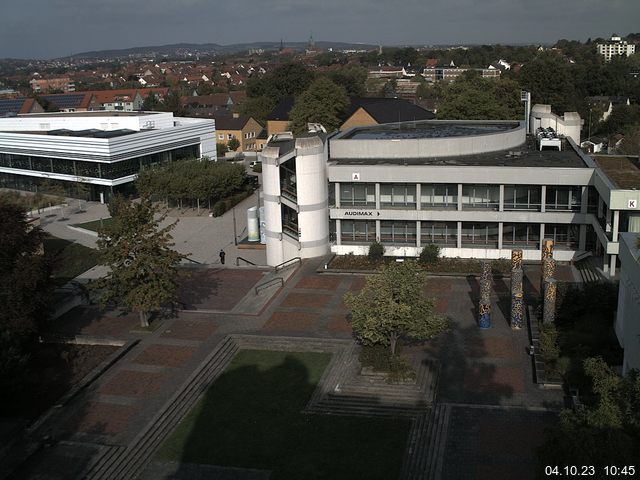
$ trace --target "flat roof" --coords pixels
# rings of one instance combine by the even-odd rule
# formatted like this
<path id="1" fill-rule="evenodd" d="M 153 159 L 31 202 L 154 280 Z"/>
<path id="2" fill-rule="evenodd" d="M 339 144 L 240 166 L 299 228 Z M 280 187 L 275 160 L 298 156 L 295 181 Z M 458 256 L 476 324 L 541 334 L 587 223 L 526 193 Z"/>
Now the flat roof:
<path id="1" fill-rule="evenodd" d="M 129 111 L 115 111 L 102 110 L 98 111 L 67 112 L 57 112 L 35 113 L 17 115 L 17 118 L 58 117 L 67 117 L 72 116 L 85 117 L 131 117 L 153 115 L 164 113 L 166 112 Z"/>
<path id="2" fill-rule="evenodd" d="M 356 127 L 339 139 L 368 140 L 411 139 L 444 138 L 474 136 L 505 132 L 520 127 L 519 122 L 470 122 L 424 121 L 419 122 L 406 122 L 376 126 Z"/>
<path id="3" fill-rule="evenodd" d="M 330 157 L 330 162 L 339 165 L 419 165 L 442 166 L 481 166 L 538 167 L 589 168 L 580 155 L 574 150 L 566 139 L 562 139 L 562 150 L 550 149 L 538 150 L 534 136 L 528 135 L 525 143 L 518 147 L 510 149 L 478 154 L 442 157 L 414 158 L 405 159 L 401 158 L 340 158 Z"/>
<path id="4" fill-rule="evenodd" d="M 594 159 L 610 180 L 614 183 L 617 188 L 624 189 L 635 189 L 640 190 L 640 162 L 638 158 L 623 156 L 595 156 Z"/>
<path id="5" fill-rule="evenodd" d="M 33 135 L 63 136 L 72 137 L 99 138 L 112 138 L 139 133 L 137 130 L 125 129 L 108 130 L 92 129 L 77 130 L 61 129 L 54 129 L 56 130 L 40 131 L 0 131 L 0 133 L 22 134 Z"/>

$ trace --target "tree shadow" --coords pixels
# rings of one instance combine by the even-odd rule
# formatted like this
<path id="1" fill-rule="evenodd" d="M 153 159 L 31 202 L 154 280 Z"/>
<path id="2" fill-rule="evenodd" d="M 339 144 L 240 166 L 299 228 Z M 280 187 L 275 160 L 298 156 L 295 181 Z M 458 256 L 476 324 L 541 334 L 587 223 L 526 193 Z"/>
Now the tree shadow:
<path id="1" fill-rule="evenodd" d="M 249 478 L 309 479 L 396 478 L 399 474 L 408 428 L 407 422 L 387 419 L 308 414 L 302 413 L 330 359 L 328 354 L 312 352 L 298 353 L 253 351 L 241 351 L 231 365 L 206 392 L 198 405 L 180 424 L 159 450 L 154 461 L 141 478 L 192 479 L 198 474 L 215 478 L 216 467 L 248 468 L 266 472 L 264 477 L 257 472 Z M 223 479 L 221 470 L 216 470 Z"/>
<path id="2" fill-rule="evenodd" d="M 215 272 L 219 269 L 193 267 L 184 270 L 186 273 L 185 277 L 182 279 L 177 293 L 178 303 L 181 308 L 191 310 L 196 310 L 204 304 L 208 299 L 217 295 L 221 286 L 219 279 L 214 276 Z"/>

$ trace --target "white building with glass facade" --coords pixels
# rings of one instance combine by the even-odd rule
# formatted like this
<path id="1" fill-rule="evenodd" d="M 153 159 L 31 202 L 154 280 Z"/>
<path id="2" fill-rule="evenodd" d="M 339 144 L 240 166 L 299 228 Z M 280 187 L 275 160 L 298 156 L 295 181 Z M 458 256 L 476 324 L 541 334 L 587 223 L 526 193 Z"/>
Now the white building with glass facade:
<path id="1" fill-rule="evenodd" d="M 524 249 L 524 260 L 539 260 L 542 240 L 550 237 L 555 243 L 554 258 L 567 262 L 582 252 L 593 251 L 603 260 L 602 270 L 615 274 L 619 243 L 619 231 L 640 231 L 640 188 L 619 188 L 592 159 L 583 153 L 569 135 L 557 135 L 549 128 L 541 135 L 528 134 L 525 123 L 510 121 L 431 121 L 351 128 L 328 138 L 314 134 L 304 139 L 274 138 L 262 153 L 268 264 L 275 265 L 294 257 L 313 257 L 332 252 L 339 254 L 367 254 L 370 243 L 376 240 L 385 245 L 386 255 L 413 258 L 426 244 L 437 244 L 444 256 L 467 258 L 509 258 L 513 248 Z"/>
<path id="2" fill-rule="evenodd" d="M 172 113 L 160 112 L 100 112 L 93 112 L 29 114 L 0 118 L 0 187 L 36 191 L 43 182 L 58 184 L 65 188 L 67 195 L 72 196 L 78 183 L 89 184 L 91 199 L 105 201 L 115 192 L 129 192 L 140 169 L 181 159 L 207 157 L 216 161 L 215 121 L 206 119 L 174 118 Z"/>

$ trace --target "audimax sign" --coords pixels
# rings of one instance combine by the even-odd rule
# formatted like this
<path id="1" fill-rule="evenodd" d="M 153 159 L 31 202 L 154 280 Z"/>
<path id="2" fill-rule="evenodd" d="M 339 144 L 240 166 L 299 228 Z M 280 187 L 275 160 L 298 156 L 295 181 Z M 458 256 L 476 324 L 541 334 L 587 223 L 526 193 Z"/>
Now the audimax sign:
<path id="1" fill-rule="evenodd" d="M 344 212 L 344 216 L 363 217 L 369 217 L 380 216 L 380 212 L 374 211 L 367 211 L 351 210 L 353 211 L 348 211 Z"/>

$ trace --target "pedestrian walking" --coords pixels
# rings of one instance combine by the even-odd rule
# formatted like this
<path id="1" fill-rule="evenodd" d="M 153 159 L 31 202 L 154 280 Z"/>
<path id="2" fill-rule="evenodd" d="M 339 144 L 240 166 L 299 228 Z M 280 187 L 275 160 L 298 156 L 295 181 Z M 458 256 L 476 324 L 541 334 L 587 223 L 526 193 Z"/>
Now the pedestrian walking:
<path id="1" fill-rule="evenodd" d="M 221 249 L 219 253 L 220 260 L 221 264 L 225 265 L 225 255 L 226 255 L 223 249 Z"/>

